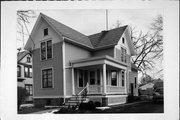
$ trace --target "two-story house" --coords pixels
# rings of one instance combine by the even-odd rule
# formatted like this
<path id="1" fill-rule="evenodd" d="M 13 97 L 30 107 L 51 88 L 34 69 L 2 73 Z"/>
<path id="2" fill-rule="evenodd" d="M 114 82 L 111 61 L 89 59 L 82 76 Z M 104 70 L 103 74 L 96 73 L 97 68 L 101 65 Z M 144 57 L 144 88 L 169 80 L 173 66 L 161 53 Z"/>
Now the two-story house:
<path id="1" fill-rule="evenodd" d="M 17 55 L 17 76 L 18 86 L 21 87 L 25 88 L 27 90 L 28 94 L 28 96 L 25 101 L 27 102 L 31 102 L 34 100 L 32 99 L 33 93 L 33 87 L 32 72 L 32 59 L 31 54 L 27 51 L 21 51 L 23 52 L 19 52 Z"/>
<path id="2" fill-rule="evenodd" d="M 33 93 L 34 102 L 36 106 L 42 105 L 59 105 L 65 102 L 74 95 L 79 95 L 84 91 L 82 90 L 87 90 L 87 96 L 90 101 L 96 102 L 100 102 L 102 106 L 112 105 L 126 103 L 128 94 L 130 94 L 137 95 L 136 91 L 137 87 L 137 71 L 135 67 L 131 68 L 131 58 L 135 53 L 131 39 L 129 30 L 129 26 L 124 26 L 110 30 L 87 36 L 55 20 L 41 13 L 40 14 L 30 36 L 26 44 L 25 49 L 31 51 L 33 60 L 33 71 L 34 95 Z"/>

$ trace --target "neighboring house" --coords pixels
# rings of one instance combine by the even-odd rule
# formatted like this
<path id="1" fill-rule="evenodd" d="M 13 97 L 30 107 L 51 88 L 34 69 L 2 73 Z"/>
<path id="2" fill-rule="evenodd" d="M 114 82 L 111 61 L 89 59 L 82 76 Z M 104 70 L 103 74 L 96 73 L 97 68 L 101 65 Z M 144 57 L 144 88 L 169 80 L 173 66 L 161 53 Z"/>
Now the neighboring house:
<path id="1" fill-rule="evenodd" d="M 152 82 L 150 82 L 146 84 L 139 87 L 139 91 L 140 95 L 141 95 L 144 96 L 142 95 L 152 96 L 153 94 L 154 83 Z"/>
<path id="2" fill-rule="evenodd" d="M 26 88 L 27 91 L 29 95 L 28 96 L 26 99 L 26 102 L 32 102 L 33 98 L 32 100 L 33 93 L 32 90 L 33 92 L 33 87 L 32 72 L 32 58 L 29 52 L 27 51 L 22 51 L 24 52 L 19 52 L 17 55 L 17 76 L 18 86 L 21 87 Z"/>
<path id="3" fill-rule="evenodd" d="M 139 87 L 139 91 L 140 95 L 145 95 L 152 96 L 153 94 L 153 90 L 159 88 L 159 87 L 163 87 L 163 81 L 159 79 L 155 80 L 153 80 L 153 81 Z"/>
<path id="4" fill-rule="evenodd" d="M 60 105 L 64 102 L 66 102 L 75 95 L 79 95 L 84 91 L 82 90 L 87 90 L 87 96 L 89 100 L 95 102 L 99 101 L 103 106 L 127 103 L 127 97 L 131 91 L 133 95 L 138 95 L 137 88 L 137 70 L 135 67 L 131 68 L 131 56 L 135 55 L 135 53 L 128 26 L 124 26 L 107 31 L 103 31 L 99 33 L 88 36 L 84 35 L 73 29 L 41 13 L 40 14 L 32 31 L 31 36 L 28 40 L 26 44 L 25 49 L 32 52 L 33 64 L 34 95 L 33 93 L 34 102 L 36 106 L 51 105 Z"/>

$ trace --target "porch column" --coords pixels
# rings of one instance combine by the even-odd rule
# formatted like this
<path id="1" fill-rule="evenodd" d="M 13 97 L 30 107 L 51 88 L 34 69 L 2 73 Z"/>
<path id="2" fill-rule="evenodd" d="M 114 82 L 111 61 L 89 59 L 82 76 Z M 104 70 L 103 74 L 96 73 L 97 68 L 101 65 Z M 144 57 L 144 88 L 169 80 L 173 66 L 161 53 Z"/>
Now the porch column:
<path id="1" fill-rule="evenodd" d="M 75 95 L 75 91 L 74 78 L 74 68 L 72 66 L 72 94 Z"/>
<path id="2" fill-rule="evenodd" d="M 106 64 L 103 64 L 103 94 L 106 94 Z"/>
<path id="3" fill-rule="evenodd" d="M 125 88 L 124 86 L 125 90 L 125 94 L 127 94 L 127 71 L 124 71 L 124 77 L 125 81 L 124 79 L 124 84 Z"/>

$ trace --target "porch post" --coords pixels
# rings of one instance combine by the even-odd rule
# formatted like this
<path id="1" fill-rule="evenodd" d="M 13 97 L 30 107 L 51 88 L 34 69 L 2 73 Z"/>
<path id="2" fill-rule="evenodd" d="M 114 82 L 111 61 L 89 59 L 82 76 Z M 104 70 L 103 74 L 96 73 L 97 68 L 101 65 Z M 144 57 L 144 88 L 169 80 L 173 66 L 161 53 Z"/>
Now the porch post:
<path id="1" fill-rule="evenodd" d="M 106 64 L 103 64 L 103 94 L 106 94 Z"/>
<path id="2" fill-rule="evenodd" d="M 72 94 L 75 95 L 75 91 L 74 78 L 74 68 L 72 66 Z"/>
<path id="3" fill-rule="evenodd" d="M 124 79 L 125 86 L 124 84 L 125 88 L 124 86 L 125 90 L 125 94 L 127 94 L 127 71 L 125 69 L 124 73 L 124 77 L 125 81 Z"/>

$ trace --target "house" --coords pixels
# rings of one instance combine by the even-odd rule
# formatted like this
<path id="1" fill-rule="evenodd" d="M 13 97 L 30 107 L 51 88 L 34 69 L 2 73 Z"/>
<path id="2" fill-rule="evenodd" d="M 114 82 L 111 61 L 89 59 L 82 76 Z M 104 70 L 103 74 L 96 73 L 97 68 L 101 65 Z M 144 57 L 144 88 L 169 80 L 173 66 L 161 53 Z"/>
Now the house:
<path id="1" fill-rule="evenodd" d="M 26 44 L 25 49 L 32 52 L 33 60 L 33 74 L 34 92 L 33 97 L 35 106 L 54 105 L 60 105 L 72 98 L 76 95 L 81 96 L 86 90 L 86 97 L 91 101 L 96 102 L 100 102 L 102 106 L 105 106 L 126 103 L 128 94 L 129 94 L 138 95 L 137 90 L 137 71 L 135 67 L 131 68 L 131 56 L 135 55 L 135 53 L 131 39 L 129 30 L 129 26 L 124 26 L 107 31 L 103 31 L 99 33 L 87 36 L 55 20 L 41 13 L 40 14 L 30 36 Z"/>
<path id="2" fill-rule="evenodd" d="M 21 87 L 26 88 L 27 92 L 28 92 L 28 96 L 25 101 L 28 102 L 32 102 L 33 100 L 32 95 L 33 97 L 33 87 L 32 72 L 32 59 L 31 54 L 27 51 L 21 51 L 23 52 L 18 52 L 17 57 L 17 75 L 18 87 Z"/>

